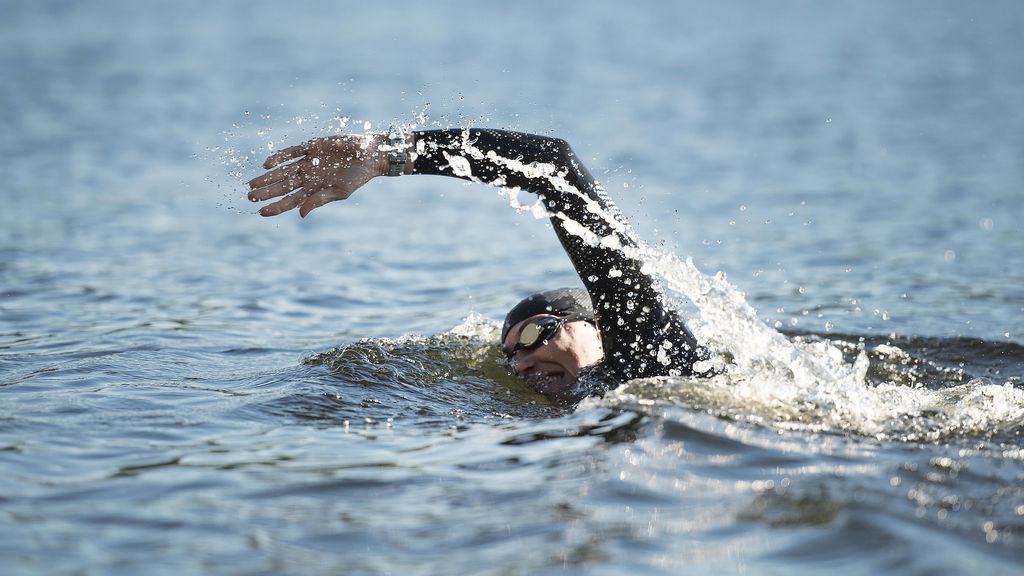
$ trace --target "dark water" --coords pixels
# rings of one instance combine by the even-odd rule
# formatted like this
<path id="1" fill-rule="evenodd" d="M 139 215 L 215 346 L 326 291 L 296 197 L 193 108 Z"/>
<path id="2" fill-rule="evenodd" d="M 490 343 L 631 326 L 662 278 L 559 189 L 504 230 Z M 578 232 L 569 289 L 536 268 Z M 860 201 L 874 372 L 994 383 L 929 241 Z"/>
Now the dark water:
<path id="1" fill-rule="evenodd" d="M 1019 47 L 1024 11 L 1016 2 L 812 3 L 522 3 L 504 7 L 449 2 L 396 6 L 317 2 L 294 5 L 0 2 L 0 471 L 0 556 L 3 574 L 635 573 L 850 574 L 1021 574 L 1024 570 L 1024 234 L 1024 54 Z M 692 315 L 698 333 L 736 355 L 734 371 L 713 381 L 639 381 L 572 410 L 550 405 L 505 372 L 496 349 L 493 320 L 527 291 L 576 282 L 547 224 L 514 210 L 497 190 L 436 178 L 384 180 L 307 218 L 260 219 L 244 201 L 243 185 L 269 150 L 337 129 L 381 128 L 393 120 L 436 126 L 489 125 L 566 136 L 660 256 L 656 270 Z"/>

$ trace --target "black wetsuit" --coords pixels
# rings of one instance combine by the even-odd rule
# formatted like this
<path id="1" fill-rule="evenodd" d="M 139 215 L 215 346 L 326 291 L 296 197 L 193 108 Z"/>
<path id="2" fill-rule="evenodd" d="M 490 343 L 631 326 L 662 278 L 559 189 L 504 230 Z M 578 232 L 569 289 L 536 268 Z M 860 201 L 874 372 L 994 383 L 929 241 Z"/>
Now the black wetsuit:
<path id="1" fill-rule="evenodd" d="M 694 374 L 693 362 L 708 358 L 707 350 L 700 346 L 674 310 L 667 308 L 652 278 L 641 271 L 642 262 L 625 254 L 614 246 L 637 247 L 638 240 L 625 218 L 564 140 L 508 131 L 484 129 L 416 131 L 417 152 L 413 173 L 451 176 L 506 187 L 515 187 L 538 194 L 546 207 L 557 235 L 590 295 L 598 317 L 605 357 L 600 370 L 617 381 L 643 377 Z M 579 224 L 594 236 L 585 239 L 566 222 L 566 218 Z M 539 164 L 553 165 L 552 173 Z"/>

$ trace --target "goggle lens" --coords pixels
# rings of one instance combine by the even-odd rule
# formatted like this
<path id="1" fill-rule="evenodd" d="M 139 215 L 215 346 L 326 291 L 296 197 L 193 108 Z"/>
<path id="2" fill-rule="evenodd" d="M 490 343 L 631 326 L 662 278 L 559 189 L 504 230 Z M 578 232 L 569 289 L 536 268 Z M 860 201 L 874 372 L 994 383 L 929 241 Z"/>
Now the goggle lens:
<path id="1" fill-rule="evenodd" d="M 544 344 L 556 334 L 563 324 L 563 320 L 555 317 L 546 316 L 537 318 L 529 322 L 522 330 L 515 345 L 511 350 L 506 352 L 507 357 L 511 360 L 519 350 L 532 350 L 537 348 Z"/>

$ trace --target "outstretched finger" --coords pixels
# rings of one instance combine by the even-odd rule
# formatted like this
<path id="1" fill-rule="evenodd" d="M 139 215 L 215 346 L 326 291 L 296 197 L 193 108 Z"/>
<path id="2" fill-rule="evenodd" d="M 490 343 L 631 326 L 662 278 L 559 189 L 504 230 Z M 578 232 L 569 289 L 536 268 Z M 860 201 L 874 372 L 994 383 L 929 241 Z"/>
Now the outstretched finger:
<path id="1" fill-rule="evenodd" d="M 249 187 L 253 190 L 267 186 L 276 182 L 289 180 L 293 179 L 293 176 L 297 175 L 301 165 L 301 161 L 280 166 L 268 172 L 249 181 Z"/>
<path id="2" fill-rule="evenodd" d="M 313 210 L 338 198 L 333 195 L 331 189 L 325 189 L 313 194 L 304 200 L 301 205 L 299 215 L 303 218 Z"/>
<path id="3" fill-rule="evenodd" d="M 302 156 L 306 155 L 308 149 L 306 144 L 300 144 L 283 149 L 269 156 L 266 160 L 263 165 L 264 168 L 269 169 L 283 162 Z"/>
<path id="4" fill-rule="evenodd" d="M 310 193 L 303 189 L 295 192 L 278 201 L 263 207 L 259 211 L 260 216 L 275 216 L 292 209 L 301 204 Z"/>
<path id="5" fill-rule="evenodd" d="M 300 178 L 294 177 L 278 181 L 262 187 L 252 190 L 248 194 L 248 199 L 252 202 L 260 202 L 289 193 L 302 186 Z"/>

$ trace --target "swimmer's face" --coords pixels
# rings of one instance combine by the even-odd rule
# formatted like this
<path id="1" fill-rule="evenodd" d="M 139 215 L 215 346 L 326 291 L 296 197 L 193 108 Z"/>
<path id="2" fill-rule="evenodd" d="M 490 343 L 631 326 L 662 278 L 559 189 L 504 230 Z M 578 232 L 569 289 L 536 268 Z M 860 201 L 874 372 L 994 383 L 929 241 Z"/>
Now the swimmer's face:
<path id="1" fill-rule="evenodd" d="M 565 399 L 583 368 L 599 362 L 604 356 L 599 331 L 593 323 L 584 321 L 567 322 L 543 343 L 533 349 L 520 349 L 510 355 L 510 365 L 516 374 L 524 378 L 536 390 L 554 399 Z M 535 330 L 535 326 L 529 326 L 536 319 L 550 316 L 538 315 L 519 322 L 510 329 L 502 345 L 503 350 L 507 354 L 515 348 L 524 329 Z"/>

